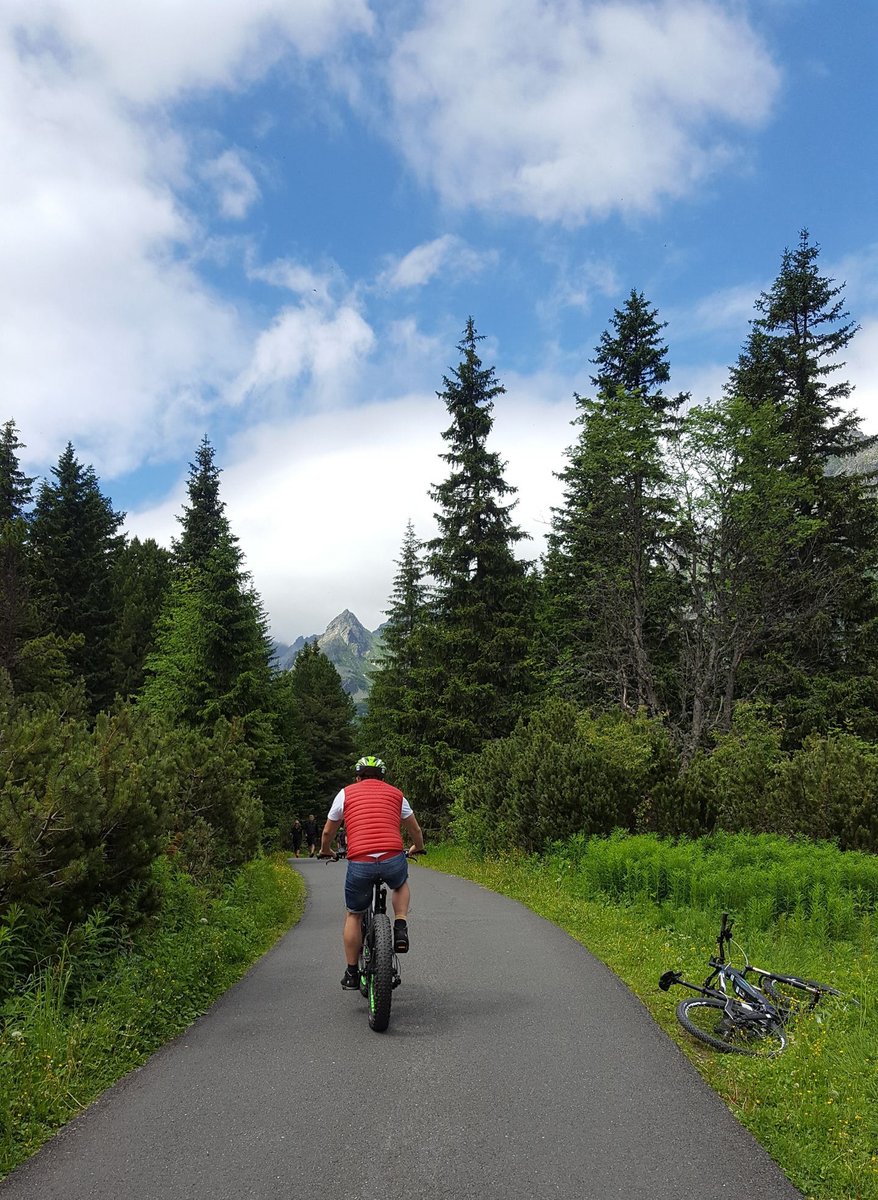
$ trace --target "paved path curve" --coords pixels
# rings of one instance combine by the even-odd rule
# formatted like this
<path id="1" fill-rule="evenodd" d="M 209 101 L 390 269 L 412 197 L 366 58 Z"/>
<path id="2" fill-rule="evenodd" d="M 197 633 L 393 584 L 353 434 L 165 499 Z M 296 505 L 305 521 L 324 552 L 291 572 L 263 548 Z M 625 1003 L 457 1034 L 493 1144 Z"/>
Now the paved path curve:
<path id="1" fill-rule="evenodd" d="M 108 1092 L 0 1186 L 0 1200 L 393 1200 L 408 1195 L 419 1200 L 609 1200 L 647 1200 L 690 1195 L 709 1200 L 756 1195 L 762 1200 L 791 1200 L 799 1194 L 617 979 L 570 937 L 518 904 L 460 879 L 417 867 L 413 873 L 412 952 L 402 960 L 403 985 L 395 992 L 390 1032 L 371 1033 L 361 996 L 341 990 L 340 905 L 344 866 L 301 862 L 310 897 L 304 919 L 199 1021 Z"/>

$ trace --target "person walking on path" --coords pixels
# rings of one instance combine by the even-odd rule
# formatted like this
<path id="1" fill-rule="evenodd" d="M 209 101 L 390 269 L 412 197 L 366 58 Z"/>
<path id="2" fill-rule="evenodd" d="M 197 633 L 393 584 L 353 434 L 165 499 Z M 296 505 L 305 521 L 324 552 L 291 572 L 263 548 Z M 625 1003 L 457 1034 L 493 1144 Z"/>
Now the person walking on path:
<path id="1" fill-rule="evenodd" d="M 318 832 L 317 823 L 313 813 L 306 819 L 304 827 L 305 835 L 309 851 L 309 857 L 313 857 L 316 853 L 318 838 Z"/>
<path id="2" fill-rule="evenodd" d="M 303 835 L 303 829 L 299 819 L 295 819 L 292 826 L 291 833 L 291 842 L 293 851 L 296 858 L 300 857 L 300 850 L 302 845 Z"/>
<path id="3" fill-rule="evenodd" d="M 347 870 L 345 882 L 346 915 L 343 930 L 346 970 L 341 982 L 343 989 L 359 990 L 359 957 L 362 945 L 362 917 L 369 906 L 375 879 L 380 874 L 391 889 L 394 914 L 394 951 L 405 954 L 409 948 L 407 917 L 410 900 L 407 858 L 401 834 L 401 825 L 412 838 L 411 852 L 418 853 L 424 850 L 423 834 L 411 807 L 401 791 L 384 781 L 385 765 L 379 758 L 369 755 L 359 759 L 355 766 L 356 781 L 337 794 L 329 811 L 322 835 L 320 856 L 333 857 L 331 843 L 343 819 L 347 830 Z"/>

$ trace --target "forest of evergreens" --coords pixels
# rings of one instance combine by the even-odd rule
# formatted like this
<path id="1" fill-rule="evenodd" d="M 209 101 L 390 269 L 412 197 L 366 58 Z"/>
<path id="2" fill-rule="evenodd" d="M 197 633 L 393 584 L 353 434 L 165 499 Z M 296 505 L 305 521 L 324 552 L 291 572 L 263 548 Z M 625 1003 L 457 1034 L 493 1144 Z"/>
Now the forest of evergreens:
<path id="1" fill-rule="evenodd" d="M 208 884 L 285 839 L 292 816 L 323 810 L 361 750 L 380 754 L 428 828 L 452 831 L 474 848 L 537 850 L 565 835 L 623 831 L 695 835 L 719 830 L 769 832 L 833 840 L 843 849 L 878 850 L 878 509 L 874 474 L 844 470 L 845 460 L 870 448 L 849 408 L 841 356 L 857 330 L 844 308 L 842 287 L 820 274 L 818 248 L 803 232 L 770 290 L 755 300 L 755 316 L 721 398 L 668 395 L 671 366 L 658 311 L 636 290 L 613 315 L 593 354 L 590 387 L 575 397 L 573 442 L 558 470 L 564 489 L 541 563 L 525 562 L 515 552 L 524 535 L 513 519 L 515 497 L 499 453 L 488 448 L 493 408 L 505 388 L 478 356 L 480 337 L 471 318 L 439 395 L 448 408 L 444 480 L 432 487 L 438 535 L 423 544 L 410 524 L 405 531 L 368 712 L 359 725 L 333 666 L 310 644 L 287 673 L 274 670 L 267 620 L 225 513 L 213 446 L 206 437 L 196 450 L 178 536 L 170 550 L 120 533 L 124 518 L 68 443 L 47 481 L 38 484 L 20 468 L 23 433 L 10 418 L 0 436 L 0 1000 L 20 986 L 97 909 L 125 935 L 161 908 L 169 867 Z"/>
<path id="2" fill-rule="evenodd" d="M 492 406 L 504 388 L 478 357 L 478 335 L 470 321 L 460 346 L 462 358 L 441 391 L 452 421 L 445 435 L 450 476 L 431 493 L 437 507 L 439 535 L 422 546 L 410 525 L 405 534 L 384 635 L 388 654 L 374 683 L 365 724 L 366 739 L 384 753 L 416 808 L 475 848 L 540 850 L 555 838 L 620 830 L 692 836 L 716 830 L 770 832 L 834 840 L 840 847 L 878 850 L 878 460 L 848 403 L 852 389 L 843 377 L 843 353 L 858 329 L 844 308 L 843 287 L 820 273 L 818 248 L 804 230 L 769 290 L 755 299 L 755 316 L 722 395 L 715 399 L 667 394 L 671 365 L 658 311 L 636 290 L 614 313 L 593 354 L 590 395 L 576 395 L 575 437 L 558 472 L 565 487 L 540 564 L 518 560 L 512 496 L 499 456 L 487 449 Z"/>

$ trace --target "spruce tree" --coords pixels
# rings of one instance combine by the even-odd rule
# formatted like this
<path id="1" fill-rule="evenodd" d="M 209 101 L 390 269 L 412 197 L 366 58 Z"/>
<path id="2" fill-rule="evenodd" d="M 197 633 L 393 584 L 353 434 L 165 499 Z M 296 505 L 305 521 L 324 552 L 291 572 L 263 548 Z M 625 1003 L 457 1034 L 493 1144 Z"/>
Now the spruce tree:
<path id="1" fill-rule="evenodd" d="M 759 297 L 749 339 L 730 378 L 728 393 L 752 406 L 771 405 L 790 444 L 783 472 L 798 484 L 797 513 L 809 525 L 808 536 L 791 540 L 784 564 L 788 600 L 782 612 L 783 621 L 748 662 L 749 685 L 776 697 L 805 696 L 816 678 L 847 679 L 876 671 L 873 635 L 877 615 L 875 581 L 878 570 L 878 512 L 873 479 L 841 470 L 832 474 L 833 460 L 849 458 L 875 440 L 862 437 L 859 416 L 844 408 L 853 388 L 836 374 L 844 367 L 839 358 L 858 330 L 844 309 L 843 287 L 820 273 L 818 262 L 820 249 L 803 229 L 796 249 L 784 251 L 779 274 L 771 288 Z"/>
<path id="2" fill-rule="evenodd" d="M 488 740 L 508 734 L 534 694 L 534 679 L 530 659 L 534 614 L 533 584 L 527 563 L 515 557 L 514 546 L 526 536 L 512 521 L 515 488 L 504 478 L 505 463 L 488 446 L 494 399 L 505 392 L 492 367 L 484 367 L 476 351 L 480 338 L 470 317 L 458 348 L 462 356 L 438 394 L 448 408 L 452 424 L 442 433 L 449 449 L 441 456 L 451 469 L 447 478 L 432 489 L 439 535 L 429 543 L 426 565 L 434 585 L 428 620 L 422 622 L 413 642 L 412 701 L 409 723 L 409 751 L 419 759 L 406 784 L 431 817 L 442 819 L 450 802 L 449 779 L 465 756 L 478 751 Z"/>
<path id="3" fill-rule="evenodd" d="M 243 555 L 228 522 L 219 493 L 219 470 L 214 463 L 214 449 L 205 437 L 189 470 L 188 501 L 180 518 L 183 532 L 173 548 L 177 569 L 157 631 L 154 650 L 145 663 L 148 677 L 143 694 L 146 702 L 172 720 L 196 725 L 223 717 L 232 718 L 269 707 L 271 646 L 264 612 L 243 565 Z"/>
<path id="4" fill-rule="evenodd" d="M 190 469 L 187 505 L 181 518 L 182 533 L 175 547 L 176 571 L 157 627 L 154 648 L 144 664 L 147 677 L 141 695 L 141 703 L 170 723 L 199 730 L 219 730 L 230 724 L 233 731 L 242 730 L 260 805 L 280 827 L 283 822 L 289 767 L 274 707 L 271 664 L 272 648 L 262 604 L 243 565 L 243 556 L 223 510 L 212 446 L 205 438 Z"/>
<path id="5" fill-rule="evenodd" d="M 17 452 L 22 448 L 14 421 L 5 422 L 0 435 L 0 666 L 15 680 L 21 647 L 34 622 L 27 561 L 27 524 L 26 509 L 30 503 L 33 480 L 21 471 Z"/>
<path id="6" fill-rule="evenodd" d="M 658 310 L 650 305 L 643 293 L 632 289 L 623 307 L 614 311 L 610 328 L 602 333 L 592 362 L 598 369 L 590 380 L 598 395 L 612 395 L 620 388 L 629 395 L 635 395 L 655 413 L 674 415 L 685 397 L 681 395 L 672 398 L 666 397 L 661 388 L 670 381 L 670 369 L 667 357 L 667 349 L 662 332 L 668 324 L 657 320 Z"/>
<path id="7" fill-rule="evenodd" d="M 763 292 L 754 305 L 760 315 L 752 321 L 749 338 L 730 377 L 727 393 L 755 405 L 770 403 L 782 413 L 782 429 L 791 439 L 790 470 L 816 479 L 823 475 L 829 457 L 850 455 L 865 444 L 859 429 L 861 419 L 853 412 L 845 411 L 844 405 L 853 391 L 850 382 L 835 378 L 844 365 L 839 358 L 859 330 L 844 307 L 843 286 L 820 274 L 818 263 L 820 247 L 810 242 L 809 231 L 804 229 L 795 250 L 784 250 L 779 275 L 768 292 Z"/>
<path id="8" fill-rule="evenodd" d="M 360 741 L 366 752 L 378 754 L 388 762 L 390 769 L 396 773 L 396 762 L 407 750 L 412 689 L 412 674 L 416 661 L 416 635 L 424 612 L 426 591 L 420 554 L 422 547 L 409 520 L 404 535 L 385 623 L 381 631 L 382 651 L 370 688 L 367 713 L 360 724 Z"/>
<path id="9" fill-rule="evenodd" d="M 214 448 L 205 434 L 197 449 L 194 463 L 190 463 L 187 490 L 189 503 L 184 506 L 182 515 L 178 519 L 182 526 L 182 533 L 174 544 L 175 559 L 182 566 L 201 565 L 221 540 L 232 536 L 225 513 L 225 504 L 220 498 L 219 491 L 221 470 L 216 466 Z"/>
<path id="10" fill-rule="evenodd" d="M 568 463 L 558 477 L 564 482 L 564 504 L 555 510 L 544 563 L 541 611 L 541 655 L 558 690 L 576 702 L 660 712 L 663 707 L 667 673 L 671 576 L 663 565 L 663 550 L 669 533 L 672 508 L 662 449 L 676 430 L 676 412 L 684 397 L 668 398 L 662 390 L 670 375 L 661 322 L 642 294 L 632 290 L 623 308 L 615 310 L 610 329 L 603 333 L 593 360 L 598 370 L 591 380 L 598 392 L 595 399 L 575 395 L 582 430 L 578 441 L 568 452 Z"/>
<path id="11" fill-rule="evenodd" d="M 170 587 L 172 576 L 172 555 L 149 537 L 142 542 L 135 536 L 122 547 L 114 565 L 113 583 L 115 618 L 112 645 L 116 676 L 116 691 L 125 698 L 138 694 L 144 682 L 144 663 L 154 644 L 157 621 Z"/>
<path id="12" fill-rule="evenodd" d="M 112 577 L 115 563 L 123 541 L 118 531 L 125 514 L 114 511 L 110 499 L 102 495 L 94 469 L 79 462 L 69 442 L 52 472 L 56 483 L 43 482 L 38 493 L 30 529 L 35 593 L 45 609 L 53 632 L 73 645 L 73 668 L 83 678 L 90 707 L 95 712 L 111 703 L 114 696 L 114 668 L 111 643 L 114 621 Z"/>
<path id="13" fill-rule="evenodd" d="M 306 643 L 297 656 L 290 673 L 290 687 L 297 706 L 305 746 L 314 772 L 315 802 L 320 805 L 325 801 L 326 807 L 339 789 L 352 781 L 353 767 L 357 757 L 354 737 L 355 705 L 350 696 L 345 693 L 341 679 L 335 667 L 320 649 L 316 641 Z"/>

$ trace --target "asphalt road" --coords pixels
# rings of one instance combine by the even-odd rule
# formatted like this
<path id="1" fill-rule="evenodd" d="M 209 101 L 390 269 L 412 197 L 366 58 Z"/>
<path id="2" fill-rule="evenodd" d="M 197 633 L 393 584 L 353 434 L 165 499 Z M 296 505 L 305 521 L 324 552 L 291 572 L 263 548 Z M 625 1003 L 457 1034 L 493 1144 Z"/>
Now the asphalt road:
<path id="1" fill-rule="evenodd" d="M 702 1200 L 758 1195 L 761 1200 L 789 1200 L 800 1195 L 617 979 L 571 938 L 516 903 L 460 879 L 413 868 L 412 951 L 401 959 L 403 984 L 395 991 L 390 1030 L 382 1035 L 368 1030 L 365 1000 L 340 988 L 343 960 L 340 935 L 344 865 L 299 862 L 310 892 L 305 918 L 197 1023 L 110 1090 L 0 1186 L 2 1200 L 387 1200 L 407 1195 L 423 1200 L 642 1199 L 696 1195 Z"/>

